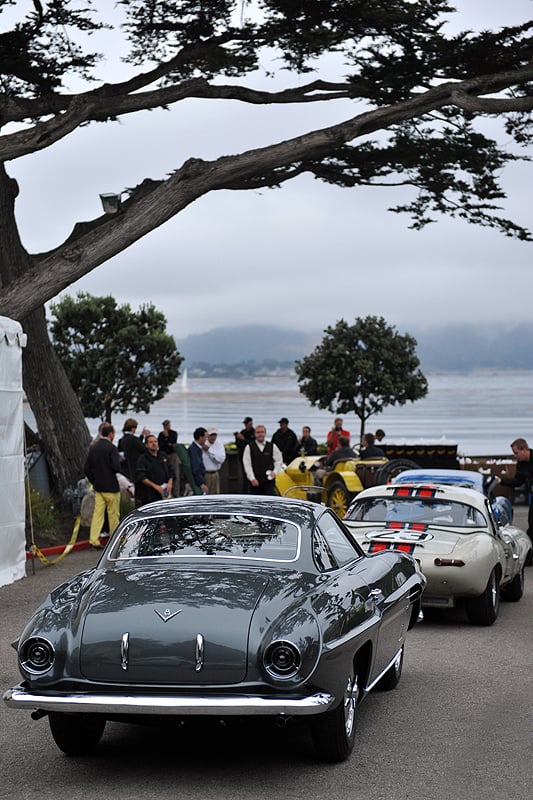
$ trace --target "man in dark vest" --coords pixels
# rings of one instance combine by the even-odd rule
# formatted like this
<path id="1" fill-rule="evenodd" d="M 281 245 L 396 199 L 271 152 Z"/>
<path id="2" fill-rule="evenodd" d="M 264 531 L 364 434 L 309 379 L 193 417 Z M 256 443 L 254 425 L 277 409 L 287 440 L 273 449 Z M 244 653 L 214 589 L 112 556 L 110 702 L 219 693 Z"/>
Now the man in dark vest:
<path id="1" fill-rule="evenodd" d="M 243 467 L 250 486 L 250 493 L 258 495 L 275 495 L 275 476 L 282 470 L 282 455 L 279 449 L 274 443 L 266 441 L 266 429 L 264 425 L 257 425 L 255 429 L 255 439 L 246 446 L 243 453 Z"/>

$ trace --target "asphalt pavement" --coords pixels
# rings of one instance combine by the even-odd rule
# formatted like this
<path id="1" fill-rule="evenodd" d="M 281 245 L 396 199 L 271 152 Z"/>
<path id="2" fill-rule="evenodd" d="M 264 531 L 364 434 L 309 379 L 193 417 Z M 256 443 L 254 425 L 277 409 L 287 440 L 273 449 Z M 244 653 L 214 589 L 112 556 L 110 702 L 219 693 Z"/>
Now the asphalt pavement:
<path id="1" fill-rule="evenodd" d="M 532 794 L 533 709 L 533 568 L 526 569 L 526 591 L 520 603 L 503 603 L 496 623 L 490 628 L 470 626 L 460 611 L 447 614 L 437 621 L 421 622 L 408 634 L 404 671 L 399 686 L 391 692 L 373 692 L 360 707 L 357 746 L 351 758 L 342 765 L 326 766 L 315 762 L 305 726 L 280 729 L 265 723 L 188 725 L 182 729 L 109 724 L 96 755 L 83 758 L 66 757 L 54 745 L 46 720 L 32 721 L 28 712 L 0 707 L 0 800 L 63 800 L 171 798 L 207 800 L 294 799 L 327 800 L 463 800 L 530 800 Z M 30 613 L 54 586 L 96 562 L 98 555 L 94 550 L 74 552 L 55 566 L 29 565 L 27 578 L 1 589 L 0 686 L 2 690 L 19 681 L 15 652 L 8 644 L 17 637 Z M 525 527 L 525 507 L 515 508 L 515 520 Z"/>

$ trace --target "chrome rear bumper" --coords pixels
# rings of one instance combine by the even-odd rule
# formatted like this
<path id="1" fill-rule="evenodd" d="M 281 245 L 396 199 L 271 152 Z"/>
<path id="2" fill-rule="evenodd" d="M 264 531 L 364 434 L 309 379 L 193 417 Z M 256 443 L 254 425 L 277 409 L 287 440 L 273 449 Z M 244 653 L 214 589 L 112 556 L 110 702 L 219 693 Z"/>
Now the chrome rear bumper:
<path id="1" fill-rule="evenodd" d="M 25 708 L 29 710 L 77 713 L 98 713 L 110 715 L 133 715 L 137 714 L 182 716 L 187 715 L 233 716 L 256 715 L 312 715 L 325 712 L 332 706 L 335 700 L 334 696 L 326 693 L 318 693 L 309 697 L 297 698 L 281 698 L 249 696 L 136 696 L 101 694 L 84 694 L 46 695 L 33 693 L 20 684 L 4 692 L 3 699 L 10 708 Z"/>

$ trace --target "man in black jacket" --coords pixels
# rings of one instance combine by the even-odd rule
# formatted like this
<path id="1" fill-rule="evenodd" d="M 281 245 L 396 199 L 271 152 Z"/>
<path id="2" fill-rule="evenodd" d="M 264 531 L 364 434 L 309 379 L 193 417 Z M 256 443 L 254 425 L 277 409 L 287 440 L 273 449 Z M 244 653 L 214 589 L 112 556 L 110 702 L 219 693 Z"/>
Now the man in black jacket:
<path id="1" fill-rule="evenodd" d="M 504 477 L 499 479 L 502 485 L 514 488 L 524 485 L 525 489 L 526 501 L 529 506 L 528 521 L 528 528 L 527 532 L 533 543 L 533 499 L 532 495 L 533 479 L 533 450 L 530 449 L 526 440 L 522 438 L 518 438 L 511 443 L 511 448 L 517 461 L 516 473 L 514 477 Z"/>
<path id="2" fill-rule="evenodd" d="M 124 472 L 130 481 L 134 482 L 137 461 L 145 452 L 145 441 L 150 432 L 147 428 L 143 428 L 141 436 L 136 435 L 138 424 L 137 420 L 129 417 L 125 422 L 123 428 L 123 435 L 118 443 L 118 451 L 124 455 L 124 460 L 122 466 Z"/>
<path id="3" fill-rule="evenodd" d="M 175 475 L 167 454 L 158 451 L 158 441 L 155 435 L 151 434 L 146 437 L 145 453 L 138 458 L 135 474 L 135 503 L 136 507 L 171 496 L 173 483 Z"/>
<path id="4" fill-rule="evenodd" d="M 373 433 L 365 433 L 363 437 L 363 445 L 359 455 L 360 459 L 380 459 L 385 457 L 382 449 L 375 444 L 375 438 Z"/>
<path id="5" fill-rule="evenodd" d="M 112 533 L 118 524 L 120 515 L 120 490 L 117 475 L 120 471 L 120 460 L 118 450 L 113 444 L 115 433 L 114 427 L 107 423 L 101 426 L 100 435 L 96 442 L 90 447 L 84 469 L 85 474 L 93 486 L 95 493 L 95 504 L 91 522 L 89 540 L 90 546 L 96 549 L 101 549 L 99 537 L 103 527 L 106 510 L 109 524 L 109 533 Z"/>
<path id="6" fill-rule="evenodd" d="M 349 447 L 349 439 L 344 436 L 339 436 L 338 440 L 339 442 L 339 447 L 330 454 L 326 461 L 326 467 L 333 467 L 336 462 L 349 460 L 353 459 L 357 459 L 357 454 Z"/>
<path id="7" fill-rule="evenodd" d="M 299 451 L 298 439 L 294 431 L 288 427 L 289 421 L 287 417 L 282 417 L 279 421 L 279 429 L 272 435 L 272 441 L 278 448 L 282 455 L 283 462 L 287 465 L 298 455 Z"/>

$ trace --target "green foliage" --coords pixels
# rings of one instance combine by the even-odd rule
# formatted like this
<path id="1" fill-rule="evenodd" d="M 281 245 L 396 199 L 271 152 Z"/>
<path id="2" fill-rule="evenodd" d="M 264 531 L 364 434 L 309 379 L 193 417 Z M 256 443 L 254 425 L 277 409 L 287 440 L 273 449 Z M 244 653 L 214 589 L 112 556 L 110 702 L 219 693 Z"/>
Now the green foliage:
<path id="1" fill-rule="evenodd" d="M 30 522 L 33 526 L 33 531 L 34 535 L 45 535 L 53 539 L 56 535 L 58 531 L 58 513 L 53 500 L 49 497 L 32 488 L 26 491 L 26 539 L 31 542 L 31 527 Z"/>
<path id="2" fill-rule="evenodd" d="M 113 412 L 126 413 L 130 411 L 148 413 L 152 403 L 164 396 L 179 374 L 179 368 L 183 359 L 177 350 L 173 337 L 166 333 L 166 318 L 150 304 L 144 305 L 135 313 L 127 303 L 119 307 L 113 297 L 94 297 L 86 293 L 78 293 L 76 300 L 68 296 L 50 307 L 55 317 L 50 326 L 54 347 L 78 396 L 85 416 L 110 421 Z"/>
<path id="3" fill-rule="evenodd" d="M 76 73 L 90 80 L 90 71 L 101 57 L 91 52 L 84 53 L 82 47 L 74 42 L 76 32 L 89 33 L 105 27 L 104 23 L 91 19 L 92 10 L 87 7 L 79 10 L 73 9 L 70 0 L 52 0 L 42 3 L 34 0 L 34 10 L 29 12 L 25 18 L 9 30 L 0 34 L 0 90 L 10 95 L 39 96 L 55 90 L 63 84 L 64 76 L 69 73 Z M 0 14 L 3 7 L 12 4 L 7 0 L 0 0 Z M 90 6 L 91 0 L 87 0 L 86 6 Z"/>
<path id="4" fill-rule="evenodd" d="M 456 9 L 446 0 L 290 0 L 120 0 L 111 20 L 121 19 L 124 60 L 141 69 L 136 77 L 123 84 L 106 83 L 89 93 L 60 95 L 59 89 L 70 84 L 73 74 L 94 80 L 100 57 L 82 47 L 90 34 L 107 25 L 106 3 L 57 0 L 45 3 L 34 1 L 33 11 L 22 13 L 20 22 L 0 36 L 0 94 L 5 122 L 56 120 L 59 129 L 65 109 L 73 110 L 77 100 L 95 105 L 78 124 L 94 120 L 110 120 L 124 112 L 133 96 L 138 104 L 146 87 L 146 107 L 163 106 L 189 97 L 222 98 L 257 103 L 322 102 L 339 98 L 353 100 L 354 113 L 388 109 L 422 98 L 428 90 L 497 73 L 505 76 L 496 90 L 485 90 L 482 83 L 462 89 L 463 100 L 443 103 L 364 129 L 363 123 L 348 143 L 332 142 L 328 152 L 309 152 L 309 158 L 267 167 L 230 187 L 243 189 L 278 185 L 304 172 L 340 186 L 380 185 L 413 187 L 416 193 L 390 210 L 410 215 L 416 230 L 444 215 L 456 216 L 472 224 L 494 227 L 507 235 L 530 241 L 529 230 L 500 216 L 498 203 L 504 195 L 500 183 L 502 167 L 522 156 L 496 141 L 473 122 L 495 114 L 501 117 L 507 133 L 520 147 L 531 143 L 531 102 L 514 108 L 490 107 L 489 95 L 527 101 L 532 98 L 531 80 L 515 80 L 512 75 L 531 62 L 531 21 L 490 31 L 460 31 L 450 36 L 445 25 Z M 220 85 L 221 78 L 241 78 L 264 69 L 265 63 L 294 74 L 286 91 L 246 93 L 242 84 Z M 321 80 L 322 64 L 339 64 L 339 80 Z M 295 74 L 315 73 L 314 86 L 294 88 Z M 483 100 L 472 110 L 467 100 Z M 28 102 L 5 103 L 11 97 Z M 0 11 L 11 2 L 0 0 Z"/>
<path id="5" fill-rule="evenodd" d="M 418 367 L 420 363 L 415 351 L 417 342 L 410 334 L 400 335 L 393 326 L 388 325 L 383 317 L 370 316 L 356 319 L 352 326 L 343 320 L 337 321 L 336 326 L 325 328 L 323 340 L 310 355 L 294 363 L 300 390 L 314 406 L 340 414 L 355 413 L 361 421 L 361 438 L 364 432 L 365 422 L 371 416 L 382 411 L 384 407 L 394 405 L 405 405 L 408 400 L 412 402 L 425 396 L 428 390 L 427 380 Z"/>

